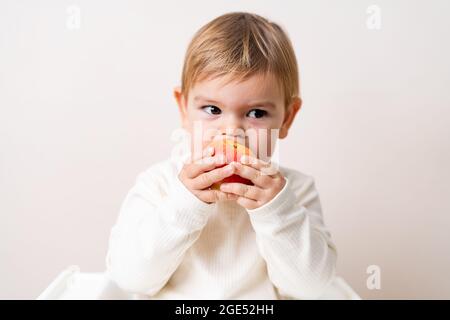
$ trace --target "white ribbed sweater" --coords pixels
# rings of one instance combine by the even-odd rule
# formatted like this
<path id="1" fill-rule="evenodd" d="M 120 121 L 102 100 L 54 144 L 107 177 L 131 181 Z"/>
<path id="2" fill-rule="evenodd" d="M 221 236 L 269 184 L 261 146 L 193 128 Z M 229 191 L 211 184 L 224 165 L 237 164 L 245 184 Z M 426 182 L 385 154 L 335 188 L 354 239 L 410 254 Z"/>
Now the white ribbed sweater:
<path id="1" fill-rule="evenodd" d="M 279 166 L 280 171 L 286 179 L 285 187 L 268 203 L 254 210 L 247 210 L 233 201 L 226 201 L 210 204 L 203 202 L 190 192 L 177 177 L 186 157 L 172 157 L 153 165 L 138 175 L 134 185 L 125 197 L 117 221 L 111 231 L 106 259 L 106 274 L 122 289 L 135 295 L 139 299 L 312 299 L 320 297 L 326 287 L 336 275 L 337 250 L 324 224 L 319 196 L 312 177 L 295 170 Z"/>

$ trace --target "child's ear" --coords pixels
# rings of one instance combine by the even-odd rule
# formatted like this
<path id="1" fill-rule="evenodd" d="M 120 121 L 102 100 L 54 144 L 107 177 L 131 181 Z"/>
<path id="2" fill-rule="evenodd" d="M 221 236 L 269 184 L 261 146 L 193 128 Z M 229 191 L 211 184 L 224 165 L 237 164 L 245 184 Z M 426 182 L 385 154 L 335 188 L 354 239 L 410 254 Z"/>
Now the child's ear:
<path id="1" fill-rule="evenodd" d="M 183 129 L 188 129 L 187 126 L 187 102 L 185 99 L 180 86 L 176 86 L 173 91 L 174 96 L 176 100 L 180 114 Z"/>
<path id="2" fill-rule="evenodd" d="M 285 115 L 283 123 L 279 131 L 279 139 L 283 139 L 288 136 L 288 131 L 291 126 L 296 115 L 300 109 L 302 105 L 302 100 L 301 98 L 297 96 L 298 97 L 294 97 L 291 103 L 286 110 L 286 115 Z"/>

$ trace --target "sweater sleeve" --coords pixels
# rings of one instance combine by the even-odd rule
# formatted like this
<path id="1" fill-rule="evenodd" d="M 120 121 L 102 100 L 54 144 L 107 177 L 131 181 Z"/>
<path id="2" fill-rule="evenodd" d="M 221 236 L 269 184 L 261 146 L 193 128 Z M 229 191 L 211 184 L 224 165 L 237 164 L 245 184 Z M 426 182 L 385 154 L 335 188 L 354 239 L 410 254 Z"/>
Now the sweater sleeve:
<path id="1" fill-rule="evenodd" d="M 337 250 L 331 239 L 330 233 L 324 225 L 320 201 L 313 178 L 305 175 L 305 178 L 291 177 L 286 179 L 285 186 L 271 201 L 258 208 L 246 211 L 250 214 L 250 220 L 255 231 L 258 248 L 266 262 L 269 277 L 283 299 L 316 299 L 321 295 L 326 287 L 336 274 Z"/>
<path id="2" fill-rule="evenodd" d="M 213 204 L 205 203 L 192 194 L 176 176 L 166 192 L 161 192 L 161 177 L 149 175 L 148 171 L 139 175 L 135 184 L 127 194 L 123 203 L 116 223 L 111 230 L 108 251 L 106 255 L 106 275 L 125 291 L 153 296 L 164 286 L 181 262 L 186 251 L 198 238 L 202 229 L 206 224 Z"/>

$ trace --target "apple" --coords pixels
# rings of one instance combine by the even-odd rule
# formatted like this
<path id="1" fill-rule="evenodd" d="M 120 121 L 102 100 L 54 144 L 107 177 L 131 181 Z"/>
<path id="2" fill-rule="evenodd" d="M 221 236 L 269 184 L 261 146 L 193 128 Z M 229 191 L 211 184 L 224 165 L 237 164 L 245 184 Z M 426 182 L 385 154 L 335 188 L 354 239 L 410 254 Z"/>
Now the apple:
<path id="1" fill-rule="evenodd" d="M 221 154 L 225 156 L 225 164 L 217 166 L 218 168 L 230 163 L 233 161 L 236 162 L 240 162 L 241 157 L 244 155 L 254 156 L 251 150 L 245 146 L 232 139 L 228 138 L 224 138 L 224 139 L 212 141 L 207 147 L 213 146 L 215 150 L 215 154 Z M 211 187 L 212 189 L 219 190 L 222 183 L 236 182 L 245 184 L 250 185 L 254 185 L 251 181 L 238 175 L 234 174 L 218 182 L 214 183 Z"/>

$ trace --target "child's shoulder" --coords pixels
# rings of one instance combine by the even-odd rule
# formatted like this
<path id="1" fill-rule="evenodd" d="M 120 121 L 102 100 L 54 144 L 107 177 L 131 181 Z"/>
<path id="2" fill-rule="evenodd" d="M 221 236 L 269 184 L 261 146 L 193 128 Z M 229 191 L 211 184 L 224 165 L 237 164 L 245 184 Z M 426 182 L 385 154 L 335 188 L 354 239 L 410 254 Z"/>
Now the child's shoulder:
<path id="1" fill-rule="evenodd" d="M 284 177 L 288 179 L 291 187 L 292 188 L 297 190 L 303 188 L 307 187 L 314 186 L 315 182 L 315 180 L 313 176 L 293 168 L 288 167 L 280 165 L 278 165 L 278 168 L 280 172 Z"/>
<path id="2" fill-rule="evenodd" d="M 135 182 L 153 190 L 157 188 L 160 193 L 166 193 L 174 178 L 176 178 L 180 169 L 178 161 L 174 161 L 174 159 L 169 158 L 167 159 L 158 161 L 152 164 L 139 173 L 136 178 Z"/>

